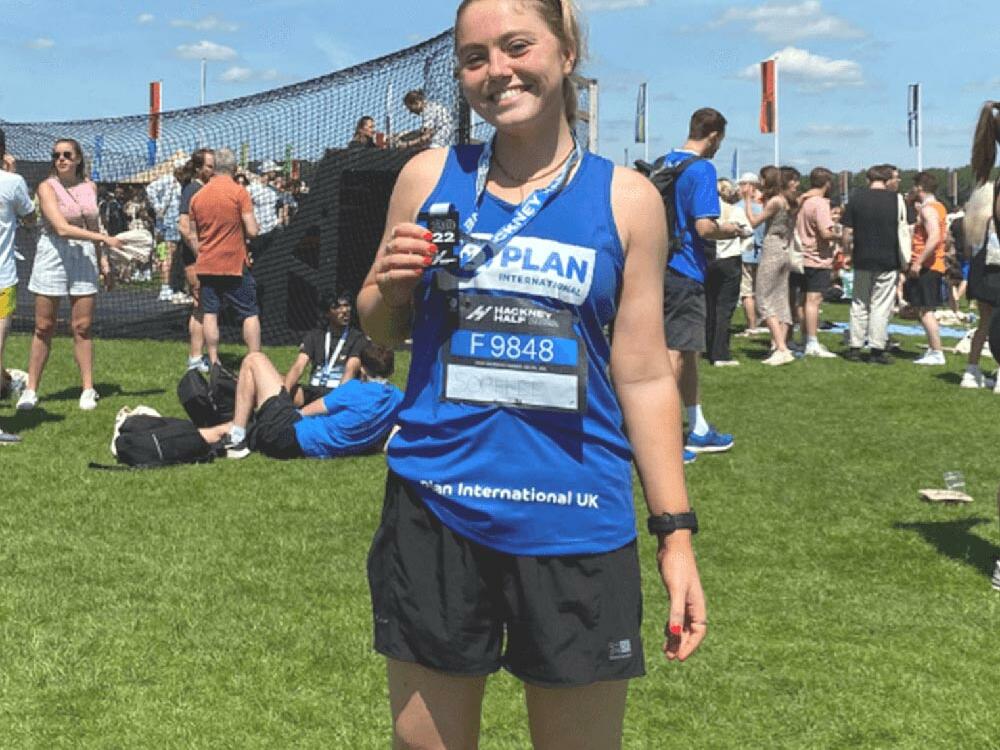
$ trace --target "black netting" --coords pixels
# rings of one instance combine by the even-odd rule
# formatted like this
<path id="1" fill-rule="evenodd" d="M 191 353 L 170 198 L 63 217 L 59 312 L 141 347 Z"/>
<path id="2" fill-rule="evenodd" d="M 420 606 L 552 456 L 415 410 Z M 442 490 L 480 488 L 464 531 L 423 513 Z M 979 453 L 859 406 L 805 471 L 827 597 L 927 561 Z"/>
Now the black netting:
<path id="1" fill-rule="evenodd" d="M 149 115 L 93 120 L 43 123 L 0 122 L 7 135 L 8 150 L 18 157 L 18 169 L 33 190 L 48 173 L 51 148 L 59 137 L 79 140 L 102 200 L 117 190 L 124 208 L 140 219 L 148 183 L 173 172 L 174 165 L 199 147 L 230 148 L 237 154 L 241 170 L 250 176 L 274 167 L 283 178 L 283 191 L 275 194 L 282 223 L 255 243 L 253 274 L 257 282 L 263 332 L 266 343 L 293 343 L 316 321 L 319 298 L 332 293 L 356 293 L 376 251 L 394 181 L 402 165 L 417 151 L 412 148 L 347 148 L 359 117 L 370 116 L 375 120 L 379 144 L 421 127 L 421 118 L 407 110 L 402 99 L 409 90 L 423 90 L 427 101 L 441 106 L 449 119 L 450 141 L 489 138 L 491 129 L 481 122 L 470 125 L 467 108 L 462 107 L 455 79 L 452 34 L 450 30 L 425 42 L 384 57 L 305 82 L 230 101 L 160 114 L 158 139 L 151 141 Z M 154 258 L 148 263 L 115 261 L 116 288 L 99 296 L 94 332 L 101 337 L 186 338 L 189 309 L 180 262 L 174 262 L 168 281 L 172 297 L 160 300 L 162 268 Z M 15 331 L 32 329 L 32 295 L 27 291 L 38 231 L 27 227 L 18 233 L 20 291 L 14 321 Z M 222 318 L 226 337 L 237 336 L 233 321 Z M 581 87 L 581 106 L 586 110 L 587 87 Z"/>

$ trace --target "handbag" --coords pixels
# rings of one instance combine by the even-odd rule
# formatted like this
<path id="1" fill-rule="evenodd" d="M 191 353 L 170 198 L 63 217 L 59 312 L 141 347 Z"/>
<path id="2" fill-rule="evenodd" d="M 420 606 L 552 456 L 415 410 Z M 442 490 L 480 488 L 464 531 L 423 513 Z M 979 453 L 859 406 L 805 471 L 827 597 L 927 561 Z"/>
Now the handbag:
<path id="1" fill-rule="evenodd" d="M 987 221 L 987 228 L 986 239 L 984 245 L 986 252 L 985 264 L 990 267 L 996 267 L 1000 266 L 1000 236 L 1000 231 L 995 214 L 995 208 L 998 195 L 1000 195 L 1000 178 L 994 184 L 993 198 L 994 198 L 991 214 L 991 221 Z"/>
<path id="2" fill-rule="evenodd" d="M 897 230 L 899 253 L 899 258 L 901 263 L 901 267 L 905 268 L 910 264 L 912 256 L 912 240 L 909 227 L 906 216 L 906 206 L 902 195 L 897 194 Z"/>
<path id="3" fill-rule="evenodd" d="M 793 229 L 793 237 L 788 249 L 789 261 L 791 272 L 799 274 L 804 273 L 804 251 L 802 241 L 797 229 Z"/>

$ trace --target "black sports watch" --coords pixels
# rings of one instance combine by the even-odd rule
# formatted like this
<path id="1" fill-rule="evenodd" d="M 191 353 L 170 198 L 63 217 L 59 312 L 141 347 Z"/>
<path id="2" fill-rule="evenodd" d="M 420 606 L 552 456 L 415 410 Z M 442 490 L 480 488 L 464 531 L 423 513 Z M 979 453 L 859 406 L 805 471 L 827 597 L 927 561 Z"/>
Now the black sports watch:
<path id="1" fill-rule="evenodd" d="M 691 510 L 686 512 L 677 514 L 665 513 L 648 517 L 647 522 L 647 528 L 650 534 L 657 535 L 668 535 L 678 530 L 689 529 L 695 535 L 698 531 L 698 523 L 695 511 Z"/>

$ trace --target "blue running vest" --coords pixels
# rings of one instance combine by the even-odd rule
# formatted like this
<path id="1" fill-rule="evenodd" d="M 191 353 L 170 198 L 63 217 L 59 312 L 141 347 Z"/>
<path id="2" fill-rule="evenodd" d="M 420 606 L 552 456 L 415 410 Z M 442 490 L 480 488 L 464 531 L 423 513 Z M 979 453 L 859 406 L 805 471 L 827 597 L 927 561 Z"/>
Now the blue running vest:
<path id="1" fill-rule="evenodd" d="M 430 510 L 451 530 L 484 546 L 514 555 L 569 555 L 607 552 L 631 542 L 636 536 L 631 475 L 632 451 L 623 431 L 623 417 L 608 374 L 610 347 L 603 328 L 614 318 L 625 258 L 612 216 L 610 197 L 613 163 L 587 152 L 571 180 L 522 231 L 454 292 L 442 292 L 433 281 L 433 269 L 426 271 L 415 292 L 412 357 L 406 393 L 398 420 L 401 429 L 389 444 L 388 467 L 415 487 Z M 465 380 L 465 396 L 475 396 L 476 377 L 491 378 L 490 366 L 500 366 L 513 345 L 522 360 L 531 358 L 523 353 L 536 344 L 551 361 L 567 363 L 582 352 L 575 366 L 585 373 L 584 397 L 575 410 L 535 408 L 444 398 L 449 355 L 459 344 L 463 345 L 497 343 L 500 360 L 470 370 L 473 380 Z M 421 210 L 446 202 L 456 206 L 462 221 L 474 212 L 476 165 L 483 146 L 451 148 L 440 180 Z M 544 344 L 544 338 L 491 332 L 492 321 L 505 315 L 571 319 L 576 346 Z M 517 207 L 485 192 L 473 237 L 485 239 L 507 223 Z M 462 299 L 467 318 L 481 329 L 457 332 L 453 304 Z M 569 386 L 560 392 L 572 400 L 575 394 Z M 521 377 L 528 382 L 537 375 L 526 371 Z M 501 303 L 468 305 L 471 300 Z"/>

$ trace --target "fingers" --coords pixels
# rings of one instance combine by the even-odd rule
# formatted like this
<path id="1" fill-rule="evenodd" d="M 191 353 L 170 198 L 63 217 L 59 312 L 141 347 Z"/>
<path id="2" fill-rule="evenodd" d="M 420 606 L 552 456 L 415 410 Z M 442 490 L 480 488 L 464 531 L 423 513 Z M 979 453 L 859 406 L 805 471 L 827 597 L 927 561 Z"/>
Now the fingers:
<path id="1" fill-rule="evenodd" d="M 707 617 L 704 595 L 693 558 L 674 559 L 664 572 L 661 568 L 670 599 L 670 611 L 665 630 L 664 654 L 668 660 L 684 661 L 699 647 L 707 632 Z"/>

